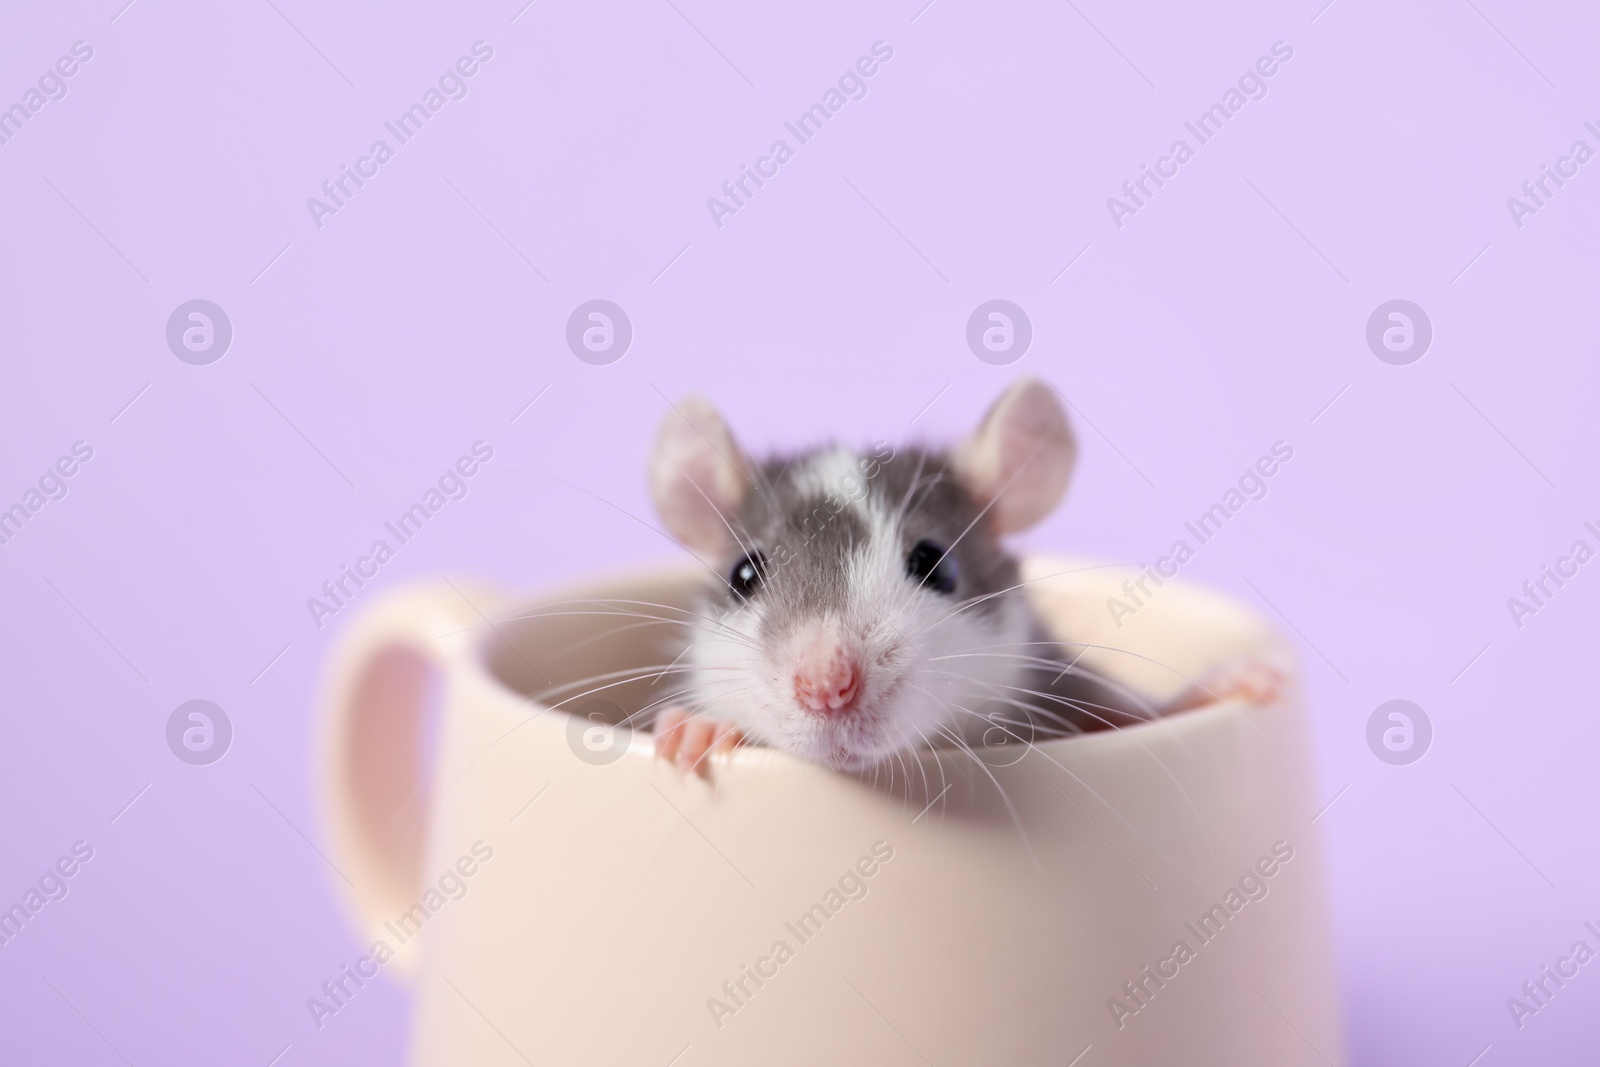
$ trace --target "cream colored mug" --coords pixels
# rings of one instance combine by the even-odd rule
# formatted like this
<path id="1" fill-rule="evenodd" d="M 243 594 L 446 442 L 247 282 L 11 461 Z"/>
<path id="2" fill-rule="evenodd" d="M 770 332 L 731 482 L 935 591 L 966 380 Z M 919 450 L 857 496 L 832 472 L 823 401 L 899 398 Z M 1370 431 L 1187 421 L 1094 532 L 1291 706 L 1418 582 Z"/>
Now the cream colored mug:
<path id="1" fill-rule="evenodd" d="M 323 705 L 321 752 L 324 824 L 363 949 L 358 972 L 401 975 L 415 989 L 414 1065 L 892 1065 L 1342 1064 L 1343 1052 L 1304 714 L 1294 691 L 1267 707 L 1231 700 L 1118 731 L 979 751 L 910 754 L 866 776 L 835 773 L 771 750 L 747 746 L 717 760 L 708 783 L 652 758 L 652 736 L 596 722 L 595 699 L 628 713 L 658 700 L 671 681 L 639 669 L 671 659 L 662 631 L 630 614 L 644 604 L 690 607 L 701 573 L 669 566 L 520 600 L 456 582 L 411 589 L 374 606 L 345 633 L 332 659 Z M 1095 646 L 1083 661 L 1159 702 L 1216 666 L 1246 655 L 1291 663 L 1284 639 L 1249 610 L 1212 592 L 1168 581 L 1129 615 L 1107 611 L 1131 572 L 1037 557 L 1024 567 L 1037 608 L 1058 632 Z M 562 699 L 613 680 L 621 683 L 552 709 Z"/>

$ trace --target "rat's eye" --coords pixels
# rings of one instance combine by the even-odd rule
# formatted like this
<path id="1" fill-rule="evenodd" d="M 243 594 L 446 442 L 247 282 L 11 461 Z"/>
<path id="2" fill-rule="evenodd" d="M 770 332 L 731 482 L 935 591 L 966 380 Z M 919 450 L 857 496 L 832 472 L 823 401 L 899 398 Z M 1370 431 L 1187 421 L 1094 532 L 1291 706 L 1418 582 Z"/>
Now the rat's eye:
<path id="1" fill-rule="evenodd" d="M 731 590 L 741 599 L 748 599 L 761 584 L 766 563 L 764 555 L 758 551 L 741 558 L 731 569 L 728 580 Z"/>
<path id="2" fill-rule="evenodd" d="M 911 550 L 906 559 L 907 574 L 921 585 L 925 585 L 940 593 L 951 594 L 956 590 L 957 570 L 955 559 L 945 549 L 932 541 L 921 540 Z"/>

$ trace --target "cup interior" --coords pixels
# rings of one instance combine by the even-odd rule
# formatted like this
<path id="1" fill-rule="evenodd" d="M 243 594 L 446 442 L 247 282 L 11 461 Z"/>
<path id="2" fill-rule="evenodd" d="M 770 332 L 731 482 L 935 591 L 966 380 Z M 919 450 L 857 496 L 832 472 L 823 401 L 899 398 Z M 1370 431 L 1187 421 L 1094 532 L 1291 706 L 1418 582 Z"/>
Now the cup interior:
<path id="1" fill-rule="evenodd" d="M 676 665 L 700 591 L 699 572 L 676 567 L 590 583 L 532 599 L 497 621 L 480 643 L 480 656 L 490 674 L 506 689 L 559 713 L 575 714 L 618 727 L 638 720 L 683 687 L 681 668 Z"/>
<path id="2" fill-rule="evenodd" d="M 479 643 L 480 656 L 490 674 L 506 689 L 555 711 L 618 727 L 646 721 L 649 714 L 684 688 L 687 675 L 678 660 L 703 588 L 703 572 L 679 566 L 639 572 L 575 586 L 526 601 L 520 608 L 498 618 Z M 1080 662 L 1155 705 L 1204 678 L 1211 667 L 1253 651 L 1281 659 L 1277 635 L 1256 616 L 1225 597 L 1182 583 L 1168 583 L 1127 615 L 1110 609 L 1114 599 L 1128 605 L 1125 582 L 1139 572 L 1044 556 L 1024 561 L 1027 587 L 1041 615 L 1059 636 L 1086 647 Z"/>

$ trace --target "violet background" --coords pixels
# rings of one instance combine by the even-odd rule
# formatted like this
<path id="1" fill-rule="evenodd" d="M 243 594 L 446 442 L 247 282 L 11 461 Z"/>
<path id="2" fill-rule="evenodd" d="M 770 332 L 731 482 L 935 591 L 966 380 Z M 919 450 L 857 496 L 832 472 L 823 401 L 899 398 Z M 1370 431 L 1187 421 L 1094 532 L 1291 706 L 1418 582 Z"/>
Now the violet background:
<path id="1" fill-rule="evenodd" d="M 1318 752 L 1323 831 L 1353 1063 L 1466 1066 L 1574 1062 L 1600 1038 L 1600 976 L 1591 965 L 1519 1033 L 1504 1002 L 1600 919 L 1593 648 L 1600 565 L 1590 565 L 1519 631 L 1504 603 L 1596 521 L 1594 320 L 1600 163 L 1591 163 L 1519 230 L 1504 202 L 1600 119 L 1595 13 L 1578 4 L 1459 0 L 1182 4 L 820 3 L 765 10 L 710 0 L 429 4 L 75 0 L 8 7 L 0 21 L 0 104 L 9 104 L 79 38 L 96 54 L 0 153 L 0 503 L 9 505 L 80 438 L 96 455 L 0 554 L 2 897 L 9 904 L 80 837 L 97 855 L 0 955 L 0 1058 L 9 1063 L 242 1063 L 400 1063 L 409 1027 L 405 991 L 382 979 L 318 1032 L 303 1002 L 359 951 L 332 892 L 310 780 L 311 694 L 340 623 L 314 628 L 304 603 L 479 438 L 496 457 L 381 573 L 379 588 L 444 572 L 530 589 L 577 573 L 672 556 L 671 545 L 548 473 L 646 516 L 642 458 L 668 396 L 709 392 L 757 451 L 816 440 L 959 434 L 1018 372 L 1050 377 L 1075 403 L 1083 449 L 1070 503 L 1023 544 L 1133 562 L 1152 560 L 1278 438 L 1296 456 L 1186 570 L 1299 631 Z M 319 231 L 304 205 L 479 38 L 495 50 L 470 85 Z M 1104 204 L 1279 39 L 1295 50 L 1270 85 L 1119 231 Z M 895 57 L 740 213 L 716 229 L 704 203 L 881 38 Z M 618 301 L 634 322 L 633 348 L 611 367 L 580 363 L 562 340 L 568 313 L 595 296 Z M 163 740 L 168 714 L 195 696 L 217 701 L 233 719 L 233 749 L 209 768 L 180 764 Z M 994 296 L 1026 308 L 1036 339 L 1014 367 L 986 366 L 965 347 L 966 316 Z M 190 367 L 165 347 L 167 315 L 196 296 L 226 308 L 236 337 L 220 363 Z M 1426 708 L 1436 736 L 1420 763 L 1392 768 L 1366 748 L 1367 715 L 1396 696 Z M 1425 307 L 1436 337 L 1420 363 L 1386 366 L 1363 340 L 1370 311 L 1397 296 Z"/>

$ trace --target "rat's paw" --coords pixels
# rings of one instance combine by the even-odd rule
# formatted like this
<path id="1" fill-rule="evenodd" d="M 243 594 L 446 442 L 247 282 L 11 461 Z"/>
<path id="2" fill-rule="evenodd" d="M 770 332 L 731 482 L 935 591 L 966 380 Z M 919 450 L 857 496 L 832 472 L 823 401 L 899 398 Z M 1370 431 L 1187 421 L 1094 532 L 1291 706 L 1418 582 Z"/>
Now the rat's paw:
<path id="1" fill-rule="evenodd" d="M 1263 707 L 1280 703 L 1288 697 L 1292 688 L 1290 677 L 1285 670 L 1263 659 L 1252 657 L 1242 657 L 1214 667 L 1164 709 L 1164 714 L 1185 711 L 1231 700 L 1239 699 L 1253 706 Z"/>
<path id="2" fill-rule="evenodd" d="M 729 752 L 744 739 L 737 726 L 700 717 L 679 706 L 670 706 L 662 710 L 657 717 L 654 729 L 656 756 L 675 763 L 681 770 L 709 774 L 706 759 L 713 751 Z"/>

